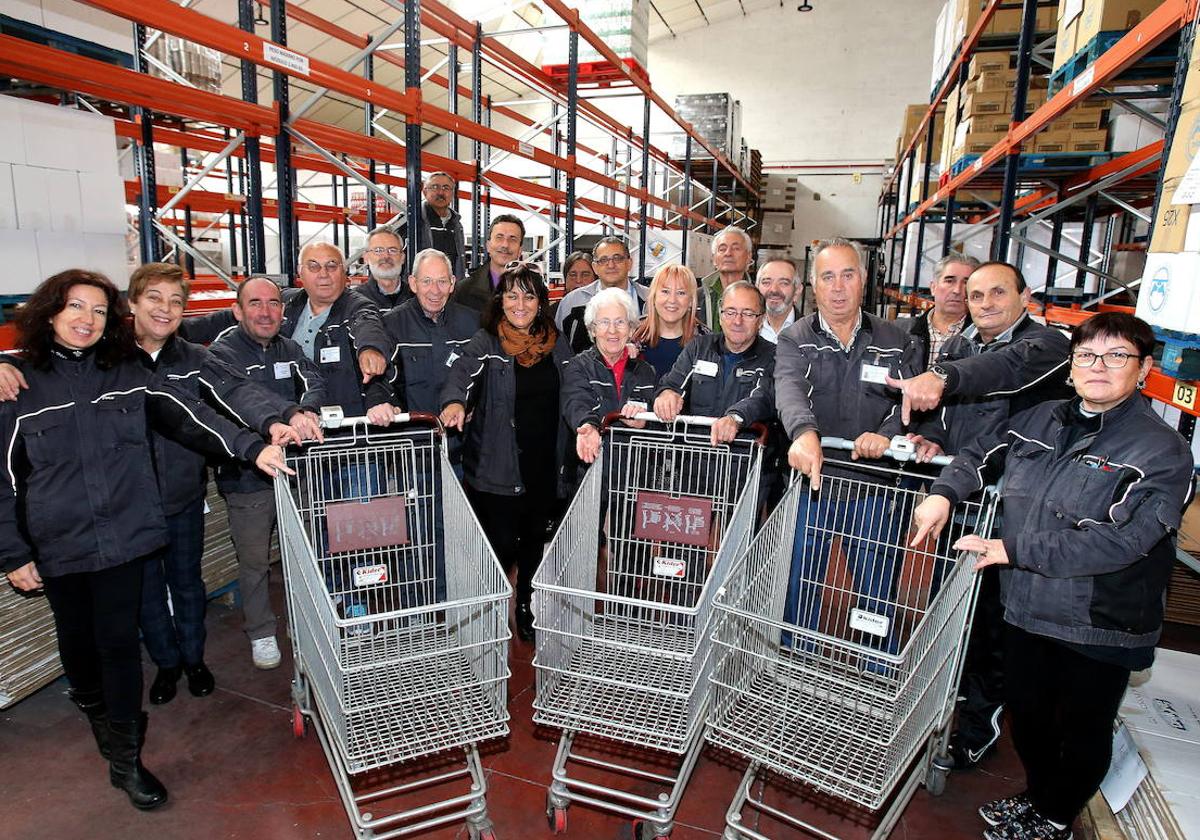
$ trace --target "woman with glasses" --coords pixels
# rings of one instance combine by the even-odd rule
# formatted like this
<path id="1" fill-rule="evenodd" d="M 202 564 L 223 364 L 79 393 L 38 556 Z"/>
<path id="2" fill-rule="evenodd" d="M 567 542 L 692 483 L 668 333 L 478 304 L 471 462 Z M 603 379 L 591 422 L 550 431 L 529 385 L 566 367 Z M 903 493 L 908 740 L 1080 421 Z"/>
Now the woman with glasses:
<path id="1" fill-rule="evenodd" d="M 552 306 L 551 315 L 558 324 L 557 316 L 559 307 L 565 297 L 575 290 L 593 283 L 596 278 L 589 252 L 577 251 L 568 256 L 563 266 L 563 276 L 565 285 L 563 297 Z M 590 347 L 590 338 L 583 324 L 583 308 L 576 307 L 564 315 L 561 330 L 574 352 L 579 353 Z"/>
<path id="2" fill-rule="evenodd" d="M 604 416 L 611 412 L 620 411 L 627 416 L 647 410 L 658 378 L 653 367 L 641 357 L 630 357 L 628 343 L 637 315 L 636 307 L 627 293 L 620 289 L 604 289 L 591 298 L 586 307 L 583 322 L 595 345 L 574 357 L 565 367 L 561 400 L 563 419 L 575 435 L 575 455 L 582 464 L 591 464 L 597 459 L 601 445 L 600 426 Z"/>
<path id="3" fill-rule="evenodd" d="M 632 338 L 660 378 L 669 372 L 685 346 L 697 335 L 708 331 L 697 319 L 697 280 L 690 268 L 679 264 L 667 264 L 657 271 L 650 286 L 648 297 L 650 303 L 645 316 L 634 330 Z"/>
<path id="4" fill-rule="evenodd" d="M 464 432 L 463 456 L 464 482 L 476 513 L 501 563 L 508 570 L 517 567 L 516 616 L 518 635 L 525 641 L 533 640 L 532 578 L 542 554 L 547 526 L 556 501 L 565 435 L 559 412 L 562 367 L 573 354 L 550 318 L 548 294 L 542 274 L 534 263 L 509 262 L 484 312 L 482 326 L 454 361 L 441 394 L 443 425 Z"/>
<path id="5" fill-rule="evenodd" d="M 976 554 L 975 568 L 1001 567 L 1005 628 L 1005 690 L 1015 746 L 1026 773 L 1025 791 L 989 802 L 980 809 L 988 840 L 1068 840 L 1075 817 L 1099 787 L 1111 761 L 1112 727 L 1130 672 L 1150 667 L 1161 631 L 1165 585 L 1175 558 L 1175 535 L 1192 494 L 1193 458 L 1188 444 L 1151 409 L 1149 402 L 1138 394 L 1152 368 L 1153 333 L 1146 323 L 1126 313 L 1101 313 L 1077 326 L 1070 342 L 1071 382 L 1077 396 L 1069 400 L 1046 402 L 1013 416 L 994 434 L 966 447 L 941 475 L 915 513 L 914 547 L 943 530 L 953 506 L 1003 476 L 1004 519 L 999 540 L 964 535 L 953 548 Z"/>

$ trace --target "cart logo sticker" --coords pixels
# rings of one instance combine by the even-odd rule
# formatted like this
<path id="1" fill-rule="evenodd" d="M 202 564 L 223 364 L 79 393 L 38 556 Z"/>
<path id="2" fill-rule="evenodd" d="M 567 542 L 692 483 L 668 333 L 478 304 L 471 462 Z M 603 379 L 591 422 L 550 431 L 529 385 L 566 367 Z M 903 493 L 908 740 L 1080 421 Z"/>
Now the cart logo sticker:
<path id="1" fill-rule="evenodd" d="M 326 512 L 330 552 L 358 551 L 403 545 L 408 543 L 405 513 L 405 500 L 403 496 L 384 496 L 362 501 L 352 501 L 326 505 Z"/>
<path id="2" fill-rule="evenodd" d="M 890 619 L 886 616 L 868 612 L 857 608 L 852 608 L 850 612 L 849 625 L 853 629 L 880 637 L 887 637 L 890 626 Z"/>
<path id="3" fill-rule="evenodd" d="M 1162 310 L 1167 300 L 1170 284 L 1170 269 L 1166 266 L 1162 266 L 1151 279 L 1149 291 L 1149 306 L 1152 312 L 1158 312 Z"/>
<path id="4" fill-rule="evenodd" d="M 686 569 L 687 565 L 685 561 L 680 559 L 655 556 L 653 564 L 653 573 L 658 576 L 681 578 L 685 577 Z"/>
<path id="5" fill-rule="evenodd" d="M 357 567 L 353 569 L 354 586 L 360 587 L 384 583 L 388 583 L 388 572 L 386 564 L 379 564 L 368 566 Z"/>
<path id="6" fill-rule="evenodd" d="M 634 538 L 672 542 L 704 547 L 709 545 L 712 522 L 712 500 L 694 497 L 674 498 L 665 494 L 646 492 L 638 492 L 636 500 Z"/>

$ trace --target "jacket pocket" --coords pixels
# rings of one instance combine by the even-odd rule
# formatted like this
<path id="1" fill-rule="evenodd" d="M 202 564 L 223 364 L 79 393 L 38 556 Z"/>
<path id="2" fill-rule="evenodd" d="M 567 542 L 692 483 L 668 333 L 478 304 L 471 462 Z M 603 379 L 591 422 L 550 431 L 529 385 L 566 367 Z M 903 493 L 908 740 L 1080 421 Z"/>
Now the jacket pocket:
<path id="1" fill-rule="evenodd" d="M 24 418 L 20 422 L 20 432 L 28 460 L 35 469 L 52 465 L 62 460 L 70 452 L 74 450 L 76 437 L 72 421 L 74 412 L 67 410 L 58 410 Z"/>
<path id="2" fill-rule="evenodd" d="M 1043 492 L 1050 477 L 1049 465 L 1053 457 L 1053 451 L 1038 443 L 1013 437 L 1005 463 L 1003 493 L 1007 495 L 1031 495 L 1038 492 L 1039 486 Z"/>
<path id="3" fill-rule="evenodd" d="M 114 449 L 122 449 L 148 445 L 148 434 L 145 416 L 145 398 L 143 392 L 138 392 L 103 398 L 96 403 L 96 419 L 100 445 Z"/>

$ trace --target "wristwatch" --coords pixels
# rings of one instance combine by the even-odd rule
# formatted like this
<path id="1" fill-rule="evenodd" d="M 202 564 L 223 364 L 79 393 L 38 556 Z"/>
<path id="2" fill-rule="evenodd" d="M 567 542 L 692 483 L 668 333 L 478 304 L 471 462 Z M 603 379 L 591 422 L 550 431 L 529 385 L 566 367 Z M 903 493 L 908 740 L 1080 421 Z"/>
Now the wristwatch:
<path id="1" fill-rule="evenodd" d="M 739 414 L 735 412 L 729 412 L 726 416 L 733 418 L 737 423 L 740 429 L 745 425 L 745 421 L 743 417 Z"/>
<path id="2" fill-rule="evenodd" d="M 949 370 L 941 364 L 935 364 L 930 368 L 930 372 L 937 376 L 944 384 L 947 381 Z"/>

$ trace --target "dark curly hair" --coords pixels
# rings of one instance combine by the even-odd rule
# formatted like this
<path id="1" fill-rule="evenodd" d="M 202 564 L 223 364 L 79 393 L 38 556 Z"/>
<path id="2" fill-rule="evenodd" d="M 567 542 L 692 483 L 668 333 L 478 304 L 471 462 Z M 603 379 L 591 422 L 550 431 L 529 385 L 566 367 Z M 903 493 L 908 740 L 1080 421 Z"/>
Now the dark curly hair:
<path id="1" fill-rule="evenodd" d="M 70 287 L 80 285 L 92 286 L 104 292 L 107 302 L 108 312 L 104 330 L 96 346 L 95 355 L 97 363 L 102 368 L 112 367 L 133 356 L 136 347 L 127 305 L 116 286 L 102 274 L 81 269 L 70 269 L 52 276 L 38 286 L 16 316 L 18 335 L 17 345 L 24 353 L 24 358 L 36 368 L 45 369 L 49 367 L 51 350 L 56 339 L 50 320 L 65 308 Z"/>
<path id="2" fill-rule="evenodd" d="M 481 326 L 491 334 L 497 335 L 500 322 L 504 319 L 503 304 L 503 294 L 513 288 L 535 295 L 538 301 L 538 310 L 529 330 L 530 334 L 536 336 L 545 336 L 557 331 L 550 309 L 548 290 L 540 269 L 533 263 L 519 262 L 513 268 L 507 269 L 502 273 L 491 298 L 486 305 L 481 320 Z"/>

